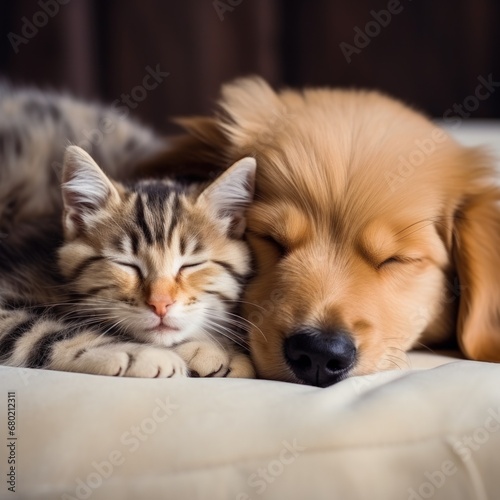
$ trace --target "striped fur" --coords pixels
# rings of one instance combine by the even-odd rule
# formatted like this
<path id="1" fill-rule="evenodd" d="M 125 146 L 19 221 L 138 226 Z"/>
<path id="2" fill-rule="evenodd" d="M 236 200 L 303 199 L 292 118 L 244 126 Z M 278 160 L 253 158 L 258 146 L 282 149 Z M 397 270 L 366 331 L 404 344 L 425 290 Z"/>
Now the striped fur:
<path id="1" fill-rule="evenodd" d="M 253 376 L 253 367 L 235 344 L 245 342 L 237 333 L 243 324 L 235 312 L 244 283 L 250 271 L 250 258 L 247 246 L 241 238 L 244 227 L 244 211 L 252 196 L 254 160 L 242 160 L 210 186 L 182 185 L 171 180 L 122 183 L 110 179 L 86 152 L 75 146 L 68 146 L 61 175 L 62 197 L 58 178 L 53 179 L 46 162 L 51 154 L 71 137 L 56 133 L 55 121 L 67 120 L 73 101 L 36 93 L 49 133 L 44 142 L 31 139 L 42 130 L 21 129 L 21 119 L 13 120 L 7 133 L 8 119 L 1 117 L 2 137 L 15 141 L 0 151 L 1 204 L 0 227 L 9 230 L 0 241 L 0 363 L 9 365 L 121 376 L 159 377 L 191 375 L 208 376 Z M 156 138 L 128 121 L 123 126 L 151 151 L 156 149 Z M 11 106 L 5 95 L 0 100 L 0 109 L 28 107 L 22 100 Z M 101 141 L 100 150 L 110 143 L 119 150 L 124 144 L 113 136 Z M 23 130 L 24 137 L 19 155 L 15 156 L 16 130 Z M 127 168 L 127 162 L 118 160 L 107 165 L 107 172 Z M 156 304 L 165 297 L 169 298 L 167 313 L 160 316 Z M 38 146 L 42 149 L 39 165 L 29 162 Z M 20 203 L 5 203 L 14 192 L 23 194 Z M 77 104 L 91 116 L 101 109 Z M 109 151 L 100 156 L 117 159 L 122 153 Z M 39 189 L 29 183 L 34 171 L 40 184 Z M 31 196 L 40 197 L 27 208 L 23 200 Z M 8 183 L 19 187 L 9 192 Z"/>
<path id="2" fill-rule="evenodd" d="M 35 90 L 14 88 L 5 83 L 0 83 L 0 233 L 11 233 L 18 224 L 45 215 L 52 215 L 61 209 L 59 183 L 61 176 L 63 156 L 67 144 L 77 144 L 92 155 L 103 169 L 114 178 L 123 179 L 130 175 L 133 166 L 164 148 L 164 142 L 148 129 L 123 116 L 117 109 L 84 103 L 67 96 Z"/>

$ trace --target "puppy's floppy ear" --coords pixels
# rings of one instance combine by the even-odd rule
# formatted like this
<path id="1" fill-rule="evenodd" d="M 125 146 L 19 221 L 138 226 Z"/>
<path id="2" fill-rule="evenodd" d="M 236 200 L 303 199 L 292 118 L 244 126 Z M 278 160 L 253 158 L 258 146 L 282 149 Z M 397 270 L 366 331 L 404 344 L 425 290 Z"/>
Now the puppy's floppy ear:
<path id="1" fill-rule="evenodd" d="M 465 198 L 456 213 L 454 233 L 454 260 L 460 283 L 461 292 L 458 321 L 458 340 L 463 351 L 470 359 L 500 362 L 500 188 L 485 185 Z"/>

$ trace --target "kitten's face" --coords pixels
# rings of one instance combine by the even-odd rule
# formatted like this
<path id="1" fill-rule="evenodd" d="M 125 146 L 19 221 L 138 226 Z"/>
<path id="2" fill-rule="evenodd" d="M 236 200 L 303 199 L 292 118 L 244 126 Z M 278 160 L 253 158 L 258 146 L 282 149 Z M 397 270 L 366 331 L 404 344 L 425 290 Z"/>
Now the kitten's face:
<path id="1" fill-rule="evenodd" d="M 65 206 L 64 226 L 67 243 L 60 250 L 59 261 L 62 271 L 79 297 L 79 308 L 86 316 L 134 336 L 140 340 L 169 346 L 184 340 L 209 336 L 215 332 L 230 336 L 231 311 L 242 290 L 242 284 L 250 269 L 250 256 L 246 245 L 240 238 L 244 229 L 243 211 L 252 198 L 255 163 L 250 159 L 241 161 L 199 195 L 182 191 L 173 183 L 157 181 L 143 182 L 129 188 L 110 182 L 86 154 L 76 148 L 70 148 L 66 161 L 63 195 Z"/>

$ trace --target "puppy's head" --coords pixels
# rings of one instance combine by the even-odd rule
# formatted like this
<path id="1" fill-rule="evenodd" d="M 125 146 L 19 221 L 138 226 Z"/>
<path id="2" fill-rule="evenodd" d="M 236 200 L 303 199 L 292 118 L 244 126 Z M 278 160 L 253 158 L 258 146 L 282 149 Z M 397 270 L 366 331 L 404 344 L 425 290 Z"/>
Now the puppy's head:
<path id="1" fill-rule="evenodd" d="M 404 352 L 413 346 L 442 341 L 453 334 L 458 323 L 459 339 L 466 354 L 472 358 L 500 361 L 500 239 L 499 190 L 491 186 L 492 162 L 480 151 L 461 147 L 430 121 L 400 103 L 374 92 L 331 90 L 284 91 L 277 95 L 260 79 L 243 79 L 224 87 L 220 103 L 222 112 L 214 119 L 185 121 L 198 155 L 213 159 L 214 145 L 221 148 L 220 167 L 243 156 L 255 155 L 258 165 L 255 202 L 248 215 L 248 237 L 256 256 L 256 273 L 245 295 L 245 315 L 252 325 L 250 337 L 253 358 L 261 377 L 327 386 L 346 377 L 398 367 L 404 363 Z"/>

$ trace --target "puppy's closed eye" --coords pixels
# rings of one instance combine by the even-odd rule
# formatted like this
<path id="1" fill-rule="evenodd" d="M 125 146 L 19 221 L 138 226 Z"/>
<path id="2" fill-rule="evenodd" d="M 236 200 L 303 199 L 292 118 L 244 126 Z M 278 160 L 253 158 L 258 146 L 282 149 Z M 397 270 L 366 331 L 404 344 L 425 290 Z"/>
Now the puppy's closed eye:
<path id="1" fill-rule="evenodd" d="M 289 246 L 282 240 L 272 235 L 268 234 L 263 234 L 252 232 L 252 235 L 259 239 L 262 242 L 274 248 L 274 250 L 278 252 L 280 257 L 281 258 L 285 257 L 289 251 Z"/>
<path id="2" fill-rule="evenodd" d="M 377 269 L 380 269 L 388 267 L 392 267 L 399 264 L 411 264 L 418 263 L 422 262 L 422 259 L 418 257 L 413 257 L 399 256 L 395 255 L 397 256 L 392 256 L 384 260 L 379 264 L 378 263 Z"/>
<path id="3" fill-rule="evenodd" d="M 379 264 L 378 264 L 377 268 L 380 269 L 388 266 L 394 264 L 402 263 L 403 262 L 401 258 L 397 256 L 393 256 L 386 259 Z"/>

